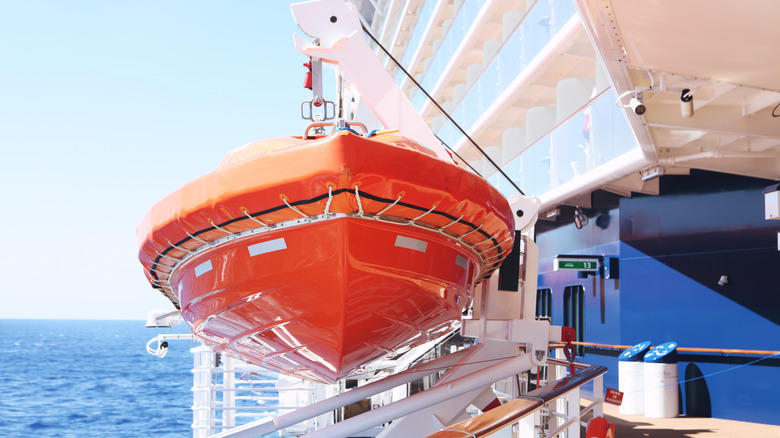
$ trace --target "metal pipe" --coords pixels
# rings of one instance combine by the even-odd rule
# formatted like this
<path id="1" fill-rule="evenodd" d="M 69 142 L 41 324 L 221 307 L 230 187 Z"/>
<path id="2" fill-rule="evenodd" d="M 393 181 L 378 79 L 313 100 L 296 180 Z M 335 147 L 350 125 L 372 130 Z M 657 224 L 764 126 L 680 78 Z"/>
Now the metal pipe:
<path id="1" fill-rule="evenodd" d="M 724 155 L 724 152 L 719 150 L 715 150 L 711 151 L 707 151 L 693 154 L 673 156 L 659 159 L 658 162 L 660 164 L 668 164 L 672 165 L 678 163 L 699 159 L 710 158 L 717 158 Z"/>
<path id="2" fill-rule="evenodd" d="M 693 154 L 673 156 L 659 159 L 657 163 L 664 165 L 673 165 L 699 159 L 716 158 L 770 158 L 775 159 L 780 157 L 777 153 L 746 152 L 736 151 L 712 150 Z"/>
<path id="3" fill-rule="evenodd" d="M 259 391 L 268 392 L 295 391 L 312 391 L 316 388 L 308 387 L 247 387 L 225 388 L 217 388 L 210 386 L 206 386 L 204 387 L 193 387 L 192 390 L 212 390 L 216 392 L 227 392 L 231 391 L 236 392 L 255 392 Z M 239 383 L 249 383 L 249 381 L 245 382 L 236 382 Z"/>
<path id="4" fill-rule="evenodd" d="M 561 416 L 559 417 L 565 421 L 560 425 L 554 429 L 545 432 L 545 436 L 553 437 L 558 436 L 562 432 L 571 426 L 575 421 L 579 422 L 580 418 L 576 416 L 570 418 L 568 417 Z"/>
<path id="5" fill-rule="evenodd" d="M 223 409 L 225 410 L 223 413 L 223 423 L 225 427 L 233 427 L 236 425 L 235 416 L 235 410 L 242 408 L 236 406 L 236 392 L 228 391 L 223 393 Z M 235 373 L 231 373 L 223 375 L 223 388 L 228 389 L 235 389 L 236 379 Z M 222 361 L 224 367 L 229 369 L 233 368 L 235 359 L 229 356 L 223 356 Z"/>
<path id="6" fill-rule="evenodd" d="M 569 367 L 570 363 L 566 361 L 559 359 L 552 358 L 548 358 L 547 361 L 548 363 L 553 365 L 565 367 Z M 574 367 L 577 369 L 585 369 L 593 365 L 588 364 L 585 364 L 576 362 L 573 362 Z"/>
<path id="7" fill-rule="evenodd" d="M 476 346 L 446 355 L 428 362 L 419 364 L 405 371 L 348 391 L 292 412 L 282 415 L 271 420 L 263 419 L 217 434 L 214 438 L 222 437 L 241 438 L 254 437 L 272 433 L 283 428 L 292 426 L 306 420 L 390 389 L 409 382 L 455 364 L 464 354 L 474 352 L 473 348 L 480 348 Z"/>
<path id="8" fill-rule="evenodd" d="M 541 203 L 540 211 L 545 211 L 563 203 L 577 194 L 598 189 L 631 174 L 638 172 L 653 163 L 646 159 L 641 148 L 635 148 L 573 179 L 547 191 L 539 197 Z"/>
<path id="9" fill-rule="evenodd" d="M 422 409 L 428 408 L 439 403 L 487 386 L 494 382 L 516 374 L 531 367 L 531 357 L 530 353 L 525 353 L 481 370 L 453 380 L 446 384 L 432 388 L 396 402 L 389 404 L 303 436 L 309 438 L 340 436 L 346 436 L 366 430 L 391 420 L 402 417 Z"/>
<path id="10" fill-rule="evenodd" d="M 780 355 L 780 351 L 766 350 L 731 349 L 711 348 L 683 347 L 679 347 L 675 350 L 682 352 L 711 353 L 720 354 L 732 354 L 755 355 L 767 356 L 776 355 Z M 623 350 L 631 348 L 633 346 L 623 345 L 615 345 L 595 343 L 585 342 L 572 342 L 573 345 L 614 350 Z"/>
<path id="11" fill-rule="evenodd" d="M 577 407 L 573 409 L 569 406 L 569 412 L 578 411 L 580 418 L 583 411 L 579 409 L 579 395 L 570 396 L 572 392 L 579 392 L 580 387 L 592 381 L 597 382 L 607 371 L 607 367 L 592 365 L 582 371 L 551 383 L 530 392 L 478 416 L 458 423 L 429 436 L 429 438 L 463 438 L 467 436 L 478 437 L 486 437 L 503 428 L 519 421 L 556 400 L 567 395 L 571 397 L 569 401 L 575 403 Z M 573 426 L 571 419 L 557 431 L 563 430 L 567 426 Z M 586 409 L 593 409 L 594 404 L 590 404 Z M 554 411 L 550 411 L 550 415 L 559 415 Z M 548 432 L 545 436 L 554 436 Z"/>
<path id="12" fill-rule="evenodd" d="M 245 406 L 223 407 L 215 406 L 211 407 L 207 406 L 194 406 L 190 409 L 194 411 L 199 410 L 228 411 L 235 411 L 239 410 L 250 411 L 255 411 L 260 412 L 265 411 L 288 410 L 301 409 L 307 406 Z M 251 435 L 252 437 L 257 436 L 255 435 Z M 223 436 L 221 435 L 214 435 L 217 436 Z"/>

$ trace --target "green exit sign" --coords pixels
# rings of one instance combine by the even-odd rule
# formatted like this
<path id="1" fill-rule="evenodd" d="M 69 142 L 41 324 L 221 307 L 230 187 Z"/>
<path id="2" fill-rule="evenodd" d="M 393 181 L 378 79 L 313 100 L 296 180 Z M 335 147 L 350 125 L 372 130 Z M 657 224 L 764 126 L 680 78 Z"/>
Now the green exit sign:
<path id="1" fill-rule="evenodd" d="M 598 257 L 589 257 L 585 256 L 581 257 L 567 256 L 566 257 L 560 256 L 554 259 L 554 271 L 565 270 L 592 272 L 598 272 L 600 268 L 600 261 Z"/>
<path id="2" fill-rule="evenodd" d="M 588 261 L 564 261 L 559 263 L 558 269 L 571 270 L 595 270 L 598 266 L 598 262 Z"/>

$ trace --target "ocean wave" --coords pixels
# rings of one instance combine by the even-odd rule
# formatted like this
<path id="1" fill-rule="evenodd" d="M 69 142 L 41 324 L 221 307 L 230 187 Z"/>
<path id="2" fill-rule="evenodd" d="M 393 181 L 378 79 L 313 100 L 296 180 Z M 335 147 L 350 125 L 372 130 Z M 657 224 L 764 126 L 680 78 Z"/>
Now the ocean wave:
<path id="1" fill-rule="evenodd" d="M 28 425 L 28 428 L 35 430 L 41 429 L 45 429 L 54 428 L 58 426 L 56 423 L 48 423 L 44 421 L 40 420 L 38 420 L 33 423 Z"/>
<path id="2" fill-rule="evenodd" d="M 86 321 L 4 320 L 0 327 L 0 339 L 6 339 L 1 350 L 14 357 L 14 368 L 0 368 L 0 381 L 5 396 L 14 400 L 14 406 L 5 412 L 0 421 L 0 436 L 34 436 L 38 438 L 71 437 L 133 437 L 154 435 L 159 438 L 191 436 L 192 374 L 192 357 L 189 352 L 189 345 L 172 349 L 163 360 L 145 353 L 146 342 L 160 332 L 145 328 L 142 321 Z M 158 418 L 157 422 L 150 424 L 150 418 Z"/>

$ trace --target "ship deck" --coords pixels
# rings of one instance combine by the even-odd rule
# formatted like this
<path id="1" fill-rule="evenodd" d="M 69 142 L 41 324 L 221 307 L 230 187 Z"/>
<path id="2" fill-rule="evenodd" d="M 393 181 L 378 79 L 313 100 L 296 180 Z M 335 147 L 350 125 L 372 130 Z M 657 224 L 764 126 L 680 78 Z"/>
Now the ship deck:
<path id="1" fill-rule="evenodd" d="M 780 437 L 780 426 L 712 418 L 695 418 L 682 416 L 671 418 L 650 418 L 640 415 L 624 415 L 620 413 L 617 405 L 604 404 L 604 416 L 611 422 L 615 422 L 615 436 L 622 438 L 644 438 L 648 437 L 679 438 L 707 437 L 730 438 L 739 438 L 749 436 Z"/>

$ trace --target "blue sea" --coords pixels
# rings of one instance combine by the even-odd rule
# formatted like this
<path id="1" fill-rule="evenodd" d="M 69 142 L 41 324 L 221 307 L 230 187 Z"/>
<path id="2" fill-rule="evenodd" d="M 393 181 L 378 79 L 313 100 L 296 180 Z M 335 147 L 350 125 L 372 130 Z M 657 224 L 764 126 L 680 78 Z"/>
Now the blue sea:
<path id="1" fill-rule="evenodd" d="M 188 328 L 183 324 L 171 329 L 147 329 L 142 321 L 45 320 L 4 320 L 0 321 L 0 437 L 192 437 L 192 375 L 193 359 L 189 349 L 196 345 L 184 340 L 169 341 L 169 353 L 161 359 L 147 353 L 145 347 L 148 340 L 162 333 L 187 333 Z"/>

